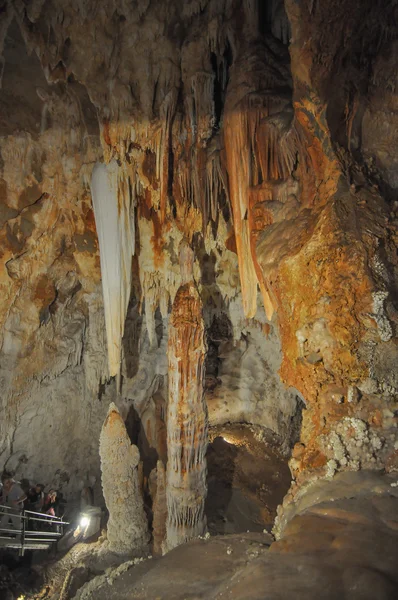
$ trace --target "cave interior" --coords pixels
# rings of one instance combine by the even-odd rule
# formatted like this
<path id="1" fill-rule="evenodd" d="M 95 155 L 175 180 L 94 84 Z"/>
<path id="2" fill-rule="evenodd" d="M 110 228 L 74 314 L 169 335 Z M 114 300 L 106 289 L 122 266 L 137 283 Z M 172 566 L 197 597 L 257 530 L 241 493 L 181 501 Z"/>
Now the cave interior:
<path id="1" fill-rule="evenodd" d="M 101 528 L 86 542 L 48 553 L 28 552 L 19 560 L 0 543 L 0 591 L 6 598 L 174 600 L 396 599 L 398 591 L 398 435 L 398 0 L 0 0 L 0 469 L 27 489 L 38 482 L 58 492 L 65 516 L 72 525 L 88 501 L 101 509 Z"/>

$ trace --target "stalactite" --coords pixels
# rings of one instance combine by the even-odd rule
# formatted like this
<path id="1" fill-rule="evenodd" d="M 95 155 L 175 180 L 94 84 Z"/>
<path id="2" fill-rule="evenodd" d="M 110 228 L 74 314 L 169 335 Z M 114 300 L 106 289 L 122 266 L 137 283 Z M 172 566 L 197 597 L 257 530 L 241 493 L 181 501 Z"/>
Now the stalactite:
<path id="1" fill-rule="evenodd" d="M 174 87 L 167 95 L 162 104 L 160 112 L 160 116 L 163 124 L 160 136 L 160 141 L 157 153 L 157 176 L 160 182 L 160 204 L 161 222 L 165 221 L 169 179 L 169 157 L 171 149 L 171 128 L 177 104 L 177 91 Z"/>
<path id="2" fill-rule="evenodd" d="M 184 2 L 183 7 L 183 15 L 189 17 L 193 17 L 201 12 L 206 7 L 207 1 L 208 0 L 191 0 L 187 2 Z"/>
<path id="3" fill-rule="evenodd" d="M 168 271 L 162 273 L 158 271 L 148 271 L 143 273 L 141 282 L 142 290 L 142 298 L 145 308 L 146 323 L 150 344 L 154 345 L 156 341 L 155 324 L 155 314 L 158 306 L 163 318 L 168 317 L 169 305 L 169 301 L 173 302 L 175 296 L 178 288 L 177 279 L 174 272 Z"/>
<path id="4" fill-rule="evenodd" d="M 289 42 L 291 35 L 291 30 L 290 23 L 285 10 L 284 0 L 271 0 L 268 4 L 267 9 L 269 25 L 273 35 L 283 43 L 287 45 Z M 310 13 L 312 10 L 313 0 L 311 0 Z"/>
<path id="5" fill-rule="evenodd" d="M 206 201 L 206 213 L 213 221 L 217 220 L 218 201 L 220 194 L 224 191 L 228 198 L 228 191 L 227 176 L 222 167 L 220 156 L 220 150 L 217 144 L 215 147 L 209 147 L 207 153 L 206 176 Z M 204 220 L 204 228 L 207 228 L 207 221 Z"/>
<path id="6" fill-rule="evenodd" d="M 257 278 L 250 250 L 250 235 L 249 222 L 247 218 L 248 204 L 248 192 L 251 181 L 251 157 L 252 151 L 249 141 L 249 127 L 248 120 L 253 117 L 253 112 L 249 113 L 245 111 L 234 111 L 225 116 L 224 123 L 224 133 L 226 149 L 227 167 L 229 178 L 229 192 L 232 208 L 236 242 L 242 291 L 243 304 L 245 315 L 249 318 L 255 315 L 257 308 Z"/>
<path id="7" fill-rule="evenodd" d="M 156 476 L 156 493 L 153 504 L 153 553 L 156 555 L 162 554 L 162 547 L 166 534 L 167 511 L 166 492 L 166 473 L 164 465 L 162 461 L 158 459 L 157 463 Z"/>
<path id="8" fill-rule="evenodd" d="M 261 171 L 263 181 L 277 180 L 286 180 L 292 172 L 294 168 L 296 160 L 298 148 L 298 137 L 295 127 L 291 125 L 292 113 L 286 112 L 262 119 L 259 124 L 256 130 L 256 153 Z"/>
<path id="9" fill-rule="evenodd" d="M 2 81 L 5 63 L 3 56 L 2 57 L 6 34 L 14 16 L 11 6 L 7 2 L 3 7 L 3 13 L 2 18 L 0 22 L 0 89 L 2 89 Z"/>
<path id="10" fill-rule="evenodd" d="M 167 411 L 167 431 L 168 453 L 167 476 L 167 535 L 164 547 L 165 552 L 192 538 L 204 533 L 206 526 L 206 519 L 204 513 L 204 503 L 207 492 L 206 475 L 206 453 L 208 438 L 207 410 L 204 398 L 204 362 L 206 350 L 201 298 L 192 279 L 192 251 L 184 244 L 180 253 L 181 274 L 183 283 L 179 289 L 174 302 L 170 319 L 168 349 L 169 373 L 169 397 Z"/>
<path id="11" fill-rule="evenodd" d="M 122 418 L 116 406 L 112 402 L 103 425 L 100 437 L 100 450 L 103 492 L 109 515 L 107 530 L 107 537 L 112 551 L 122 554 L 142 554 L 147 548 L 149 537 L 147 519 L 144 511 L 142 494 L 140 489 L 138 469 L 140 458 L 138 448 L 131 443 Z"/>
<path id="12" fill-rule="evenodd" d="M 130 295 L 131 279 L 131 260 L 134 253 L 135 241 L 134 202 L 131 191 L 135 187 L 130 184 L 128 173 L 123 169 L 119 167 L 115 160 L 107 165 L 97 163 L 93 170 L 91 186 L 94 212 L 99 241 L 102 281 L 108 349 L 109 373 L 112 377 L 120 373 L 121 345 L 124 329 L 124 323 Z"/>
<path id="13" fill-rule="evenodd" d="M 266 47 L 256 43 L 251 43 L 231 69 L 231 79 L 228 90 L 224 115 L 224 135 L 226 162 L 229 181 L 229 196 L 232 209 L 244 309 L 246 317 L 254 317 L 257 309 L 257 282 L 260 286 L 268 318 L 272 318 L 273 308 L 272 303 L 265 281 L 257 276 L 260 272 L 257 263 L 254 240 L 258 232 L 252 229 L 254 217 L 251 213 L 256 203 L 250 199 L 256 197 L 257 187 L 270 183 L 275 184 L 288 179 L 294 170 L 300 145 L 299 135 L 294 121 L 291 99 L 285 91 L 289 84 L 288 73 L 267 61 L 270 54 Z"/>
<path id="14" fill-rule="evenodd" d="M 191 121 L 194 125 L 197 138 L 197 143 L 203 146 L 211 136 L 215 123 L 214 90 L 214 73 L 201 72 L 194 75 L 191 80 L 191 85 L 193 100 L 193 104 L 191 104 Z"/>
<path id="15" fill-rule="evenodd" d="M 359 98 L 357 93 L 355 95 L 351 102 L 347 102 L 345 109 L 345 117 L 347 137 L 347 146 L 349 151 L 351 150 L 351 146 L 353 123 L 358 110 L 359 104 Z"/>
<path id="16" fill-rule="evenodd" d="M 193 194 L 193 201 L 194 205 L 201 213 L 203 217 L 202 222 L 204 228 L 206 227 L 208 220 L 208 206 L 206 200 L 206 189 L 203 184 L 206 174 L 206 166 L 207 154 L 206 149 L 199 146 L 196 146 L 192 151 L 192 163 L 193 169 L 188 175 L 191 179 L 191 186 Z"/>
<path id="17" fill-rule="evenodd" d="M 259 18 L 258 20 L 258 3 L 263 0 L 244 0 L 243 4 L 245 15 L 247 27 L 250 29 L 251 33 L 255 34 L 258 29 Z"/>

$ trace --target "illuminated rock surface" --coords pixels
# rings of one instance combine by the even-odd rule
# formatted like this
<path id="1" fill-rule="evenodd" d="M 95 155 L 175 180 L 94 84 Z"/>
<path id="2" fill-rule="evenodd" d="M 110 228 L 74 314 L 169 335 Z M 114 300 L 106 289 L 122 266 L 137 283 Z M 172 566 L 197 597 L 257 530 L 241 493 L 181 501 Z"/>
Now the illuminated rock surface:
<path id="1" fill-rule="evenodd" d="M 99 449 L 101 458 L 102 486 L 104 497 L 109 514 L 107 529 L 107 537 L 111 551 L 121 554 L 142 554 L 145 550 L 149 539 L 147 519 L 144 511 L 142 495 L 139 483 L 138 466 L 140 457 L 138 448 L 130 443 L 124 423 L 115 405 L 111 404 L 101 432 Z"/>
<path id="2" fill-rule="evenodd" d="M 83 481 L 95 481 L 95 502 L 101 504 L 99 437 L 110 401 L 115 401 L 129 437 L 141 452 L 144 491 L 158 460 L 175 460 L 179 443 L 186 453 L 205 450 L 205 406 L 211 428 L 244 423 L 271 430 L 288 460 L 293 480 L 277 519 L 275 532 L 286 526 L 307 487 L 317 482 L 325 486 L 341 476 L 351 476 L 358 487 L 365 471 L 396 473 L 398 468 L 397 230 L 398 218 L 397 65 L 396 2 L 364 0 L 133 0 L 32 1 L 4 0 L 0 11 L 0 467 L 58 489 L 72 504 Z M 170 421 L 180 382 L 169 371 L 169 357 L 180 361 L 188 381 L 195 385 L 203 404 L 195 415 L 199 438 L 191 440 L 188 429 Z M 380 597 L 389 597 L 389 587 L 352 569 L 336 586 L 340 598 L 353 592 L 350 581 L 357 578 L 362 590 L 380 585 Z M 174 316 L 192 311 L 191 329 L 198 325 L 195 359 L 187 352 L 191 338 L 178 328 Z M 193 504 L 205 493 L 204 462 L 193 479 L 186 473 L 186 489 L 195 489 Z M 189 276 L 180 273 L 179 250 L 183 239 L 193 252 Z M 200 502 L 197 516 L 187 519 L 204 530 Z M 377 517 L 379 535 L 393 535 L 391 518 L 386 533 Z M 378 554 L 393 557 L 389 541 Z M 364 537 L 376 533 L 366 521 Z M 183 432 L 182 440 L 173 439 L 173 431 Z M 329 538 L 325 557 L 335 547 Z"/>
<path id="3" fill-rule="evenodd" d="M 396 477 L 382 477 L 378 474 L 365 471 L 361 474 L 349 473 L 338 475 L 334 482 L 319 482 L 297 508 L 279 541 L 273 542 L 269 534 L 253 533 L 215 537 L 207 540 L 197 540 L 175 549 L 160 559 L 149 560 L 136 567 L 132 567 L 115 579 L 111 586 L 101 579 L 93 580 L 91 590 L 86 597 L 98 600 L 114 599 L 118 600 L 156 598 L 182 600 L 187 598 L 209 600 L 272 600 L 290 597 L 300 600 L 323 598 L 327 600 L 350 599 L 364 600 L 377 598 L 388 600 L 395 598 L 398 582 L 395 566 L 397 558 L 397 524 L 398 491 L 390 485 L 396 482 Z M 81 599 L 87 588 L 82 588 Z"/>
<path id="4" fill-rule="evenodd" d="M 172 307 L 169 325 L 168 352 L 169 395 L 167 409 L 167 445 L 168 457 L 166 475 L 167 521 L 164 551 L 170 550 L 180 544 L 205 533 L 206 529 L 206 520 L 204 511 L 207 488 L 206 478 L 207 472 L 205 456 L 208 442 L 208 429 L 207 408 L 204 396 L 204 363 L 206 354 L 205 331 L 202 313 L 203 307 L 198 291 L 192 279 L 193 254 L 190 248 L 183 245 L 180 252 L 181 273 L 183 284 L 178 291 Z"/>

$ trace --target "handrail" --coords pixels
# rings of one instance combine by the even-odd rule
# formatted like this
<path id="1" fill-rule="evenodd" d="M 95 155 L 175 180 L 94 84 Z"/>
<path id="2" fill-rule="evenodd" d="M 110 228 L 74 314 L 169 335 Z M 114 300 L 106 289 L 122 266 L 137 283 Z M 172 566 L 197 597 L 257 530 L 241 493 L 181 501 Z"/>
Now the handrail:
<path id="1" fill-rule="evenodd" d="M 30 520 L 54 523 L 68 525 L 70 522 L 63 521 L 61 517 L 54 516 L 36 512 L 24 509 L 20 512 L 16 509 L 5 505 L 0 505 L 0 514 L 8 514 L 18 516 L 18 518 Z M 39 517 L 30 517 L 25 515 L 39 515 Z M 4 511 L 1 509 L 7 509 Z M 6 512 L 10 510 L 12 512 Z"/>
<path id="2" fill-rule="evenodd" d="M 0 540 L 10 541 L 2 545 L 14 548 L 18 547 L 21 555 L 24 554 L 25 549 L 29 549 L 40 548 L 37 543 L 47 544 L 47 548 L 53 543 L 57 541 L 63 534 L 64 526 L 70 524 L 58 517 L 23 509 L 21 511 L 5 505 L 0 505 L 0 517 L 8 516 L 16 518 L 20 520 L 20 528 L 14 528 L 10 529 L 7 521 L 7 527 L 0 527 Z M 34 531 L 29 528 L 29 523 L 46 523 L 51 528 L 55 526 L 57 531 Z M 16 535 L 16 537 L 11 537 L 7 534 Z"/>
<path id="3" fill-rule="evenodd" d="M 43 513 L 32 511 L 28 509 L 24 509 L 24 513 L 27 514 L 40 515 L 38 516 L 43 517 L 44 513 Z M 45 515 L 50 519 L 57 520 L 57 521 L 63 517 L 59 517 L 52 515 Z M 69 524 L 70 523 L 64 522 L 65 524 Z"/>

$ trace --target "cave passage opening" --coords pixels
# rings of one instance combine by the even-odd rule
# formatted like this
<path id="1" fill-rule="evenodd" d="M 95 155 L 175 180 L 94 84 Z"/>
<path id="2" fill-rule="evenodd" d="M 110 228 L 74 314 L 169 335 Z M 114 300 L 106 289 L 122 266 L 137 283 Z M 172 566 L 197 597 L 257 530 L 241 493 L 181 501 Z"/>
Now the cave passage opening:
<path id="1" fill-rule="evenodd" d="M 280 438 L 270 430 L 245 423 L 236 423 L 211 427 L 209 433 L 209 444 L 207 452 L 208 486 L 208 493 L 205 507 L 208 529 L 211 535 L 221 535 L 234 533 L 271 531 L 275 519 L 277 506 L 281 503 L 290 486 L 291 478 L 286 456 L 283 452 Z"/>
<path id="2" fill-rule="evenodd" d="M 209 443 L 206 454 L 207 466 L 207 496 L 205 506 L 208 530 L 211 536 L 248 532 L 271 531 L 275 520 L 277 507 L 282 501 L 289 488 L 291 481 L 286 445 L 280 437 L 269 429 L 246 423 L 227 423 L 209 427 Z M 154 480 L 154 470 L 159 457 L 165 462 L 167 454 L 161 451 L 162 456 L 148 441 L 144 426 L 135 411 L 131 411 L 125 423 L 132 442 L 138 445 L 143 465 L 143 486 L 146 509 L 150 524 L 152 524 L 153 499 L 151 493 Z"/>

